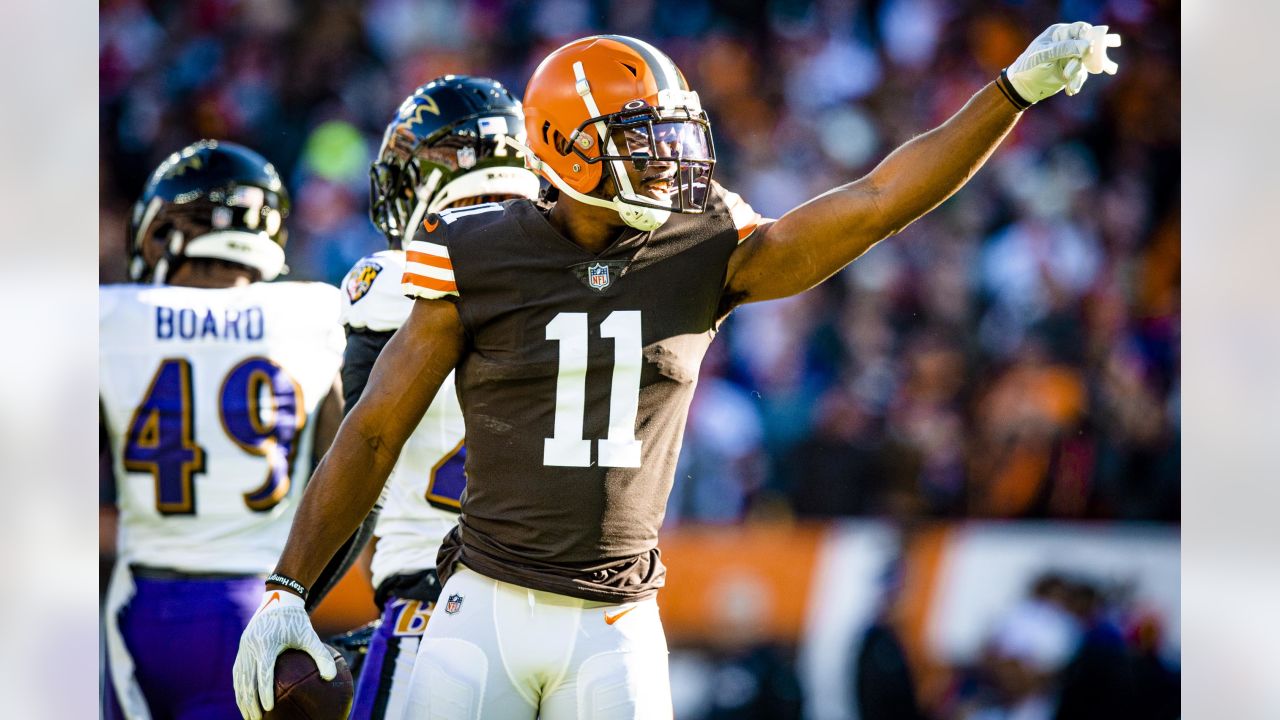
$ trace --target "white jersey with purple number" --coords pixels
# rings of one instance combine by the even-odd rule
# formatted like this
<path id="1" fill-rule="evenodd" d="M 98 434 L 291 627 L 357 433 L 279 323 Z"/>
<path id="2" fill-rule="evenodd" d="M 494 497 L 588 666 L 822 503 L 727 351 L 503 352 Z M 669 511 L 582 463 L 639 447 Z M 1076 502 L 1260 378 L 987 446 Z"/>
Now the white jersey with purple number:
<path id="1" fill-rule="evenodd" d="M 337 376 L 344 346 L 338 289 L 319 283 L 279 282 L 218 289 L 130 285 L 100 287 L 100 404 L 114 462 L 120 520 L 119 554 L 123 562 L 193 572 L 268 573 L 281 553 L 301 489 L 309 474 L 315 413 Z"/>
<path id="2" fill-rule="evenodd" d="M 374 530 L 378 539 L 372 563 L 373 584 L 375 588 L 390 576 L 434 568 L 441 540 L 455 523 L 465 480 L 463 469 L 465 458 L 463 419 L 454 388 L 454 375 L 449 374 L 423 418 L 406 443 L 383 493 L 383 507 Z M 402 294 L 401 283 L 407 258 L 403 251 L 384 250 L 361 259 L 343 279 L 344 324 L 356 330 L 391 332 L 399 328 L 408 317 L 414 302 Z"/>

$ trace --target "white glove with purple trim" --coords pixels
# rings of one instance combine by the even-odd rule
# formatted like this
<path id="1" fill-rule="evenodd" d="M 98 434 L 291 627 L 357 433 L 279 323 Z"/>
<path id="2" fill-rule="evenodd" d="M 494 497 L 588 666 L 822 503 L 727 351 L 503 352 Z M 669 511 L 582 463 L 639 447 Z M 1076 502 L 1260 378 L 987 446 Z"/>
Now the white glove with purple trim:
<path id="1" fill-rule="evenodd" d="M 1002 72 L 1000 86 L 1007 96 L 1014 93 L 1009 99 L 1022 109 L 1066 89 L 1068 96 L 1079 92 L 1089 74 L 1106 73 L 1115 75 L 1119 66 L 1106 56 L 1107 48 L 1121 46 L 1121 37 L 1117 34 L 1108 33 L 1108 25 L 1093 26 L 1083 21 L 1070 24 L 1054 24 L 1041 33 L 1015 61 Z"/>
<path id="2" fill-rule="evenodd" d="M 302 597 L 279 589 L 265 592 L 263 601 L 242 634 L 233 668 L 233 676 L 237 704 L 245 720 L 261 720 L 265 712 L 274 708 L 274 667 L 277 656 L 286 649 L 298 649 L 308 653 L 315 660 L 322 679 L 331 680 L 336 676 L 336 664 L 312 626 Z"/>

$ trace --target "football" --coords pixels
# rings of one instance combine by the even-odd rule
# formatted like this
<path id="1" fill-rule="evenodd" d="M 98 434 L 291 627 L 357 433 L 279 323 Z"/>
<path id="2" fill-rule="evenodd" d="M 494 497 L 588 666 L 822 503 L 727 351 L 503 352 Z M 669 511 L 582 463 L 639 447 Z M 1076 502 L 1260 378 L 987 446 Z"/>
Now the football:
<path id="1" fill-rule="evenodd" d="M 343 656 L 334 648 L 326 645 L 336 663 L 337 673 L 332 681 L 323 680 L 313 659 L 307 654 L 299 650 L 286 650 L 278 656 L 275 666 L 275 707 L 265 715 L 267 720 L 340 720 L 347 717 L 353 700 L 354 686 L 352 675 Z"/>

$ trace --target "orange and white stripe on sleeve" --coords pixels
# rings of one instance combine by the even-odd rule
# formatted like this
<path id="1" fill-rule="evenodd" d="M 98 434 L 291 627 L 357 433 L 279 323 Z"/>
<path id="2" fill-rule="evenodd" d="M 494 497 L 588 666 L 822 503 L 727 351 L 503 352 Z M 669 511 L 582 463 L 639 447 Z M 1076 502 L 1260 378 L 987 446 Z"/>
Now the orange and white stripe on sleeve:
<path id="1" fill-rule="evenodd" d="M 767 221 L 736 193 L 725 190 L 723 199 L 738 234 L 738 243 L 744 241 L 761 224 Z"/>
<path id="2" fill-rule="evenodd" d="M 419 240 L 412 240 L 406 249 L 406 266 L 402 281 L 402 290 L 407 296 L 428 299 L 437 299 L 447 296 L 457 296 L 458 292 L 452 265 L 447 247 L 438 243 Z"/>

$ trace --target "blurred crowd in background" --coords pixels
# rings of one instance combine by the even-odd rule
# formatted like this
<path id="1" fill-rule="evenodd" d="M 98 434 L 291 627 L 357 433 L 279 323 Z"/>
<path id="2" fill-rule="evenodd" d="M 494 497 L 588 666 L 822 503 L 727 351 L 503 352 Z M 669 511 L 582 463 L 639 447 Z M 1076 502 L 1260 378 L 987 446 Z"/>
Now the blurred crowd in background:
<path id="1" fill-rule="evenodd" d="M 943 681 L 930 688 L 913 667 L 902 639 L 896 597 L 887 593 L 874 619 L 854 636 L 843 671 L 848 688 L 848 708 L 842 712 L 818 707 L 808 698 L 790 648 L 776 643 L 725 644 L 672 654 L 672 674 L 678 719 L 685 720 L 798 720 L 802 718 L 847 718 L 851 720 L 1116 720 L 1173 720 L 1180 717 L 1180 682 L 1177 666 L 1160 653 L 1161 621 L 1131 604 L 1127 589 L 1092 577 L 1049 571 L 1036 578 L 1023 598 L 1006 610 L 987 632 L 979 656 L 934 675 Z"/>
<path id="2" fill-rule="evenodd" d="M 1160 0 L 868 0 L 716 2 L 712 0 L 471 0 L 293 0 L 195 0 L 181 3 L 105 0 L 100 20 L 101 280 L 123 280 L 127 214 L 148 173 L 167 153 L 203 136 L 235 140 L 259 150 L 283 172 L 294 198 L 288 250 L 292 278 L 337 282 L 356 259 L 385 245 L 367 218 L 368 165 L 394 109 L 415 86 L 445 72 L 488 74 L 520 94 L 537 61 L 566 40 L 606 30 L 648 38 L 671 55 L 699 92 L 711 116 L 719 161 L 715 177 L 767 216 L 779 215 L 807 198 L 860 176 L 899 143 L 943 121 L 1050 23 L 1069 18 L 1109 24 L 1124 36 L 1119 76 L 1093 76 L 1077 98 L 1054 97 L 1029 112 L 990 163 L 958 196 L 812 293 L 736 311 L 705 364 L 670 510 L 670 521 L 736 522 L 754 514 L 1177 519 L 1179 515 L 1179 60 L 1177 3 Z"/>
<path id="3" fill-rule="evenodd" d="M 1090 578 L 1047 573 L 1036 580 L 1025 597 L 994 627 L 978 663 L 964 671 L 952 697 L 954 717 L 976 720 L 1051 717 L 1060 720 L 1140 720 L 1179 717 L 1180 686 L 1176 672 L 1160 657 L 1158 639 L 1163 629 L 1154 617 L 1126 607 L 1123 587 L 1111 587 Z"/>
<path id="4" fill-rule="evenodd" d="M 519 94 L 540 58 L 570 39 L 600 32 L 636 35 L 667 51 L 699 93 L 713 122 L 718 181 L 773 218 L 820 192 L 863 175 L 898 144 L 946 119 L 1053 21 L 1107 23 L 1124 37 L 1118 76 L 1092 76 L 1077 97 L 1056 96 L 1030 110 L 984 170 L 952 200 L 811 293 L 735 310 L 703 365 L 668 513 L 668 525 L 876 515 L 903 521 L 965 518 L 1179 520 L 1180 188 L 1179 5 L 1171 0 L 298 0 L 103 1 L 100 5 L 100 280 L 124 281 L 128 213 L 150 170 L 170 152 L 204 136 L 238 141 L 260 151 L 282 171 L 293 197 L 287 249 L 292 278 L 337 283 L 355 260 L 386 245 L 367 218 L 369 163 L 398 104 L 418 85 L 443 73 L 487 74 Z M 1044 678 L 1072 672 L 1085 648 L 1124 652 L 1127 683 L 1139 674 L 1156 686 L 1165 678 L 1141 663 L 1144 636 L 1111 623 L 1107 595 L 1094 586 L 1046 577 L 993 635 L 990 655 L 944 715 L 980 719 L 1054 717 Z M 721 698 L 743 698 L 752 677 L 764 678 L 785 702 L 793 690 L 766 647 L 715 665 L 732 686 Z M 784 708 L 761 704 L 758 716 L 740 708 L 704 717 L 788 717 Z M 893 665 L 891 634 L 863 646 Z"/>

